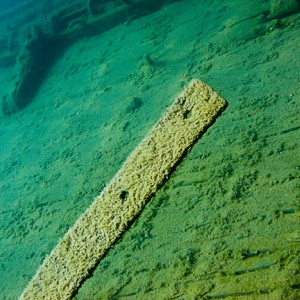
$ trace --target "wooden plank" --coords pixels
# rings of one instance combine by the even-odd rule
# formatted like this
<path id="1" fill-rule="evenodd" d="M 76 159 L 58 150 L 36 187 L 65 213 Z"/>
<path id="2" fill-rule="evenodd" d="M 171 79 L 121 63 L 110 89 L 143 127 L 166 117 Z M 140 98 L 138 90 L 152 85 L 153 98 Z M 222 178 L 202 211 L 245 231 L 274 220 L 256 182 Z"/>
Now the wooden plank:
<path id="1" fill-rule="evenodd" d="M 188 151 L 214 122 L 227 105 L 226 101 L 206 84 L 198 80 L 192 80 L 188 87 L 179 95 L 171 106 L 129 157 L 115 176 L 87 210 L 67 232 L 43 263 L 20 297 L 20 299 L 67 299 L 71 298 L 85 279 L 94 269 L 107 252 L 140 213 L 146 204 L 166 180 L 177 165 Z"/>

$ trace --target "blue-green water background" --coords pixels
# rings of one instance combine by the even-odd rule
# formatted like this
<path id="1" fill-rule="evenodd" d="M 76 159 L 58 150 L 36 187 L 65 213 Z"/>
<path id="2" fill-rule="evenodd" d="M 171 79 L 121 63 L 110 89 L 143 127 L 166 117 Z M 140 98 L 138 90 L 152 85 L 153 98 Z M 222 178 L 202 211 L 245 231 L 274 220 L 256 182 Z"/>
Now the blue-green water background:
<path id="1" fill-rule="evenodd" d="M 92 277 L 85 282 L 78 292 L 77 299 L 216 299 L 247 296 L 251 299 L 296 299 L 299 294 L 299 149 L 300 51 L 299 12 L 268 18 L 271 1 L 208 1 L 186 0 L 167 3 L 160 9 L 150 14 L 123 22 L 100 34 L 81 38 L 63 50 L 48 72 L 31 103 L 22 110 L 10 116 L 0 116 L 0 275 L 0 299 L 17 299 L 46 256 L 114 175 L 131 152 L 149 131 L 175 97 L 192 78 L 198 78 L 208 83 L 230 103 L 228 109 L 186 157 L 168 181 L 151 201 L 139 218 L 99 265 Z M 18 5 L 7 7 L 7 11 L 19 11 L 8 16 L 13 19 L 2 18 L 1 30 L 5 37 L 7 22 L 11 25 L 36 10 L 34 22 L 38 22 L 49 16 L 44 14 L 46 3 L 41 2 L 35 8 L 34 4 L 23 0 L 26 9 L 20 12 Z M 13 65 L 0 68 L 1 96 L 11 93 L 18 71 Z M 52 1 L 53 10 L 61 5 L 59 1 Z M 139 99 L 141 105 L 134 107 L 135 99 Z M 149 65 L 148 54 L 154 63 Z M 2 56 L 7 54 L 3 47 Z"/>

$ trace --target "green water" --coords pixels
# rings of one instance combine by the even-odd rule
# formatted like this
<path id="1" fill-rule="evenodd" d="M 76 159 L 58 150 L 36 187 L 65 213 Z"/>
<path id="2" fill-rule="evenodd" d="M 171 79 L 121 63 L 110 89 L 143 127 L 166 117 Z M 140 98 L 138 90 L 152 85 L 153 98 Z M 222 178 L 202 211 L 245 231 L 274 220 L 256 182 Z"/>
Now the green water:
<path id="1" fill-rule="evenodd" d="M 149 131 L 176 96 L 192 78 L 201 79 L 218 91 L 229 103 L 229 107 L 181 163 L 167 182 L 154 197 L 137 220 L 101 262 L 89 279 L 84 282 L 78 291 L 75 299 L 298 299 L 299 295 L 300 188 L 299 173 L 300 35 L 300 10 L 270 18 L 269 9 L 273 1 L 244 0 L 212 1 L 186 0 L 182 1 L 170 1 L 150 14 L 122 22 L 100 34 L 79 38 L 63 50 L 49 69 L 31 102 L 23 109 L 9 116 L 0 115 L 0 299 L 17 299 L 44 259 L 68 229 L 87 208 L 119 169 L 130 153 Z M 11 92 L 16 77 L 14 65 L 0 67 L 1 97 Z M 24 2 L 24 14 L 47 6 L 38 5 L 34 8 Z M 52 3 L 54 8 L 60 5 L 58 0 Z M 16 23 L 21 18 L 20 13 L 15 17 Z"/>

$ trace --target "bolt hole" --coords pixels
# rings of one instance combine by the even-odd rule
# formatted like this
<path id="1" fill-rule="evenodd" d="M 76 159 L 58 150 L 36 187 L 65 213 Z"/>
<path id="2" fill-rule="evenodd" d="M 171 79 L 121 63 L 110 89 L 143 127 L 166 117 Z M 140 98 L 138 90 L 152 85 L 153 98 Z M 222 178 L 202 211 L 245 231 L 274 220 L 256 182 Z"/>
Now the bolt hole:
<path id="1" fill-rule="evenodd" d="M 128 191 L 124 190 L 122 192 L 121 190 L 120 198 L 122 201 L 126 201 L 128 197 L 129 194 Z"/>
<path id="2" fill-rule="evenodd" d="M 183 118 L 186 119 L 190 119 L 192 116 L 192 111 L 190 110 L 188 110 L 183 113 Z"/>

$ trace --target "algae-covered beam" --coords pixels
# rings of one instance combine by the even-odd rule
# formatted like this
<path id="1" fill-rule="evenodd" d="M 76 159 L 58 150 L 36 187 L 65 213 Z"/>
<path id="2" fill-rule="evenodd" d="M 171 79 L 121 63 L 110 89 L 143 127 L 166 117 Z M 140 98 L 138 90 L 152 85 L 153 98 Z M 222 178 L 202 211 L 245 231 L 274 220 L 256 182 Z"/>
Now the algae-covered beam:
<path id="1" fill-rule="evenodd" d="M 68 231 L 49 255 L 44 261 L 21 295 L 19 299 L 68 299 L 72 297 L 84 280 L 88 277 L 108 251 L 128 228 L 135 218 L 139 215 L 146 204 L 166 180 L 177 165 L 188 151 L 214 122 L 227 105 L 226 101 L 209 86 L 198 80 L 192 80 L 148 134 L 132 153 L 115 176 L 87 210 Z"/>
<path id="2" fill-rule="evenodd" d="M 56 46 L 62 44 L 59 40 L 45 35 L 41 27 L 37 26 L 28 27 L 24 35 L 24 42 L 17 58 L 15 67 L 16 77 L 13 88 L 2 100 L 2 111 L 4 115 L 10 115 L 15 112 L 24 108 L 32 101 L 42 82 L 46 76 L 48 70 L 54 61 L 56 55 L 60 49 Z"/>

